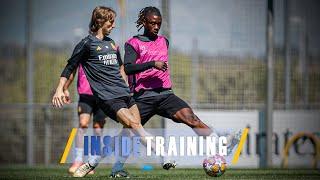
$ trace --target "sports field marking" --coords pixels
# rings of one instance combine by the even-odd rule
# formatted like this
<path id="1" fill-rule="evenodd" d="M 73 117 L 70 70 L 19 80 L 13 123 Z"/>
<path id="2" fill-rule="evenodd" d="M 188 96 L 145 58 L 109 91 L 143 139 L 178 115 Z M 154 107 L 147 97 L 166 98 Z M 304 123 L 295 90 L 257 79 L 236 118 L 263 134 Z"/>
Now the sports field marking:
<path id="1" fill-rule="evenodd" d="M 77 132 L 77 128 L 73 128 L 69 136 L 69 139 L 68 140 L 61 159 L 60 161 L 60 165 L 61 164 L 65 163 L 69 153 L 72 143 Z"/>
<path id="2" fill-rule="evenodd" d="M 245 128 L 243 131 L 242 136 L 241 136 L 239 144 L 237 149 L 234 155 L 232 162 L 233 165 L 237 163 L 240 155 L 240 153 L 247 138 L 247 133 L 248 135 L 249 128 Z"/>

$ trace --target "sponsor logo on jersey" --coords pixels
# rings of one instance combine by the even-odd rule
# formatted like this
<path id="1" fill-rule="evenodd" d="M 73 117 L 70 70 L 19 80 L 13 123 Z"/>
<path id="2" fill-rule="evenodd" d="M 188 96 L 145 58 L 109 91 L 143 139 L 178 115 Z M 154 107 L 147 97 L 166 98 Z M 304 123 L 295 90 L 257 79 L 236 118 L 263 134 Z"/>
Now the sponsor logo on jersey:
<path id="1" fill-rule="evenodd" d="M 108 54 L 106 55 L 99 55 L 98 58 L 101 62 L 102 60 L 104 64 L 107 65 L 114 65 L 118 64 L 117 55 L 115 54 Z"/>

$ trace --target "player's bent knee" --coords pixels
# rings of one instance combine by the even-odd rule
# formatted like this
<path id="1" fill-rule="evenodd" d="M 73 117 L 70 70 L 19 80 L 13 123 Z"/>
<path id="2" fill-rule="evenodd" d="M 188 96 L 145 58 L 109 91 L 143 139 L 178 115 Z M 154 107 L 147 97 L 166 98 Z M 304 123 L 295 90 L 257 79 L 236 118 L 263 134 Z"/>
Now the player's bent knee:
<path id="1" fill-rule="evenodd" d="M 87 124 L 89 123 L 80 123 L 79 126 L 79 128 L 86 129 L 87 129 L 89 125 Z"/>

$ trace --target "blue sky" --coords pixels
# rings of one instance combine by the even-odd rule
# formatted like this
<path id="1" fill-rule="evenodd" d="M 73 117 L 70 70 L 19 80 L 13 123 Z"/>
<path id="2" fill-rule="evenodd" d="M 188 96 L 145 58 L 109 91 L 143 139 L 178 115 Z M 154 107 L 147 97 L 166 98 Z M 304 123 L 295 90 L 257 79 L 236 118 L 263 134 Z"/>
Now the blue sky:
<path id="1" fill-rule="evenodd" d="M 204 52 L 211 54 L 228 53 L 262 55 L 265 51 L 265 28 L 266 20 L 265 16 L 266 8 L 265 10 L 266 0 L 203 0 L 199 1 L 189 0 L 170 0 L 171 28 L 171 46 L 176 49 L 189 53 L 192 46 L 192 39 L 198 39 L 199 49 Z M 57 0 L 53 1 L 45 0 L 33 0 L 33 32 L 35 41 L 53 44 L 59 44 L 65 42 L 70 42 L 74 43 L 86 35 L 92 10 L 99 5 L 109 6 L 119 12 L 119 8 L 116 0 Z M 19 0 L 5 0 L 4 6 L 0 6 L 2 30 L 2 42 L 8 42 L 25 43 L 25 26 L 26 2 Z M 126 0 L 126 17 L 124 21 L 125 29 L 121 31 L 121 26 L 119 15 L 116 29 L 112 32 L 111 37 L 121 44 L 125 40 L 137 33 L 134 22 L 136 21 L 139 10 L 146 6 L 155 6 L 161 8 L 160 0 Z M 277 19 L 275 24 L 275 28 L 276 43 L 281 43 L 283 38 L 282 35 L 283 26 L 282 15 L 279 11 L 275 14 Z M 76 35 L 75 31 L 80 32 L 81 36 Z M 124 38 L 120 35 L 124 31 Z M 278 2 L 275 6 L 279 6 Z"/>

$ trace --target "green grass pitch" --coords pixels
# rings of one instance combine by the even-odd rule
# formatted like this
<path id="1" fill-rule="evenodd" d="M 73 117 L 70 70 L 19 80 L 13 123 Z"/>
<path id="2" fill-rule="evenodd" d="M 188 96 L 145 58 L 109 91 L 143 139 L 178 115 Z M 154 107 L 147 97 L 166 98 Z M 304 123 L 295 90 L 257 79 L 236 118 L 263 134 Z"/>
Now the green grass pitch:
<path id="1" fill-rule="evenodd" d="M 320 170 L 296 169 L 227 169 L 226 173 L 220 177 L 216 178 L 207 176 L 204 172 L 202 168 L 194 169 L 183 168 L 179 168 L 167 171 L 160 169 L 161 168 L 148 171 L 143 171 L 137 168 L 131 168 L 127 169 L 130 173 L 132 179 L 182 179 L 186 180 L 193 179 L 277 179 L 275 180 L 284 179 L 320 179 Z M 0 179 L 67 179 L 74 179 L 67 172 L 67 166 L 41 167 L 35 167 L 31 168 L 20 166 L 2 167 L 0 165 Z M 81 179 L 107 179 L 110 172 L 110 168 L 111 167 L 107 166 L 96 168 L 96 173 L 93 175 L 89 175 L 85 178 Z"/>

